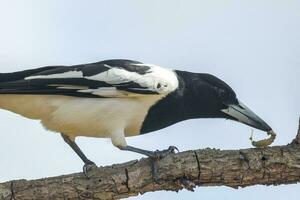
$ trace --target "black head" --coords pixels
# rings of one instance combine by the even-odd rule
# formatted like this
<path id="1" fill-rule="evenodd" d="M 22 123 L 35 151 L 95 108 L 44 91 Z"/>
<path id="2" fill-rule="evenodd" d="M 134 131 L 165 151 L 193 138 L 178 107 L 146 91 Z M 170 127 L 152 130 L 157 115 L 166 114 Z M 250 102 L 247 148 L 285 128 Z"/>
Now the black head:
<path id="1" fill-rule="evenodd" d="M 184 85 L 185 91 L 190 91 L 184 96 L 187 96 L 185 104 L 190 104 L 190 109 L 188 113 L 190 113 L 194 116 L 191 117 L 204 118 L 224 118 L 234 120 L 264 131 L 270 131 L 271 129 L 269 125 L 267 124 L 253 112 L 242 103 L 237 98 L 236 94 L 230 86 L 223 81 L 213 75 L 200 73 L 192 73 L 186 72 L 176 71 L 178 75 L 184 79 Z"/>

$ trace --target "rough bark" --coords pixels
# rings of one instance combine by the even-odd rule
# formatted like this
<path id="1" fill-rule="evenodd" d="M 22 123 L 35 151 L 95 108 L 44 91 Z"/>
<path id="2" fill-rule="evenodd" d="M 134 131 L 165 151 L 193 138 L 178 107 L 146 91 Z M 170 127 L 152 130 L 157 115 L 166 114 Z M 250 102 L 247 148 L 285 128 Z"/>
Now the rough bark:
<path id="1" fill-rule="evenodd" d="M 297 136 L 293 143 L 283 146 L 276 146 L 264 148 L 257 148 L 237 150 L 227 150 L 207 149 L 188 151 L 171 155 L 159 161 L 158 166 L 158 170 L 159 182 L 153 180 L 149 159 L 145 159 L 133 161 L 127 163 L 98 168 L 93 170 L 89 174 L 90 178 L 86 178 L 82 173 L 78 173 L 43 179 L 35 180 L 22 180 L 12 181 L 0 184 L 0 200 L 6 200 L 11 199 L 22 200 L 53 199 L 57 200 L 64 199 L 99 199 L 103 200 L 124 198 L 148 192 L 161 190 L 176 191 L 183 189 L 193 190 L 197 186 L 227 186 L 235 188 L 256 185 L 275 185 L 296 183 L 300 181 L 300 126 Z"/>

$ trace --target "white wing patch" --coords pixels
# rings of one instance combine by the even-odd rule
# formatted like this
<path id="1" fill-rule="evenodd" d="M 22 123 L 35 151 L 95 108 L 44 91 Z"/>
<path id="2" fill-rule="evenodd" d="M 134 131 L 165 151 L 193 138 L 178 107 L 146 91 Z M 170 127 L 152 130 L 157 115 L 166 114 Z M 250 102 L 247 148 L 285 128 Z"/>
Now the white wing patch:
<path id="1" fill-rule="evenodd" d="M 101 81 L 105 82 L 109 84 L 118 84 L 134 81 L 139 78 L 140 78 L 140 75 L 135 72 L 130 72 L 124 69 L 120 68 L 112 68 L 104 72 L 100 73 L 96 75 L 91 76 L 87 76 L 84 78 L 91 80 Z"/>
<path id="2" fill-rule="evenodd" d="M 147 66 L 151 68 L 148 73 L 142 75 L 135 72 L 131 72 L 121 68 L 112 68 L 106 71 L 96 75 L 84 78 L 99 81 L 103 81 L 109 84 L 119 84 L 133 81 L 143 87 L 139 90 L 148 90 L 162 94 L 167 94 L 175 90 L 178 86 L 178 81 L 177 77 L 173 71 L 168 69 L 163 68 L 155 65 L 143 64 L 134 64 L 140 66 Z"/>
<path id="3" fill-rule="evenodd" d="M 118 90 L 114 87 L 102 87 L 104 88 L 91 89 L 79 90 L 78 92 L 86 93 L 90 93 L 96 95 L 104 97 L 116 97 L 129 96 L 127 95 L 126 95 L 119 90 Z"/>
<path id="4" fill-rule="evenodd" d="M 56 74 L 42 75 L 30 76 L 25 78 L 25 80 L 40 79 L 48 79 L 65 78 L 83 78 L 83 73 L 80 71 L 67 71 L 67 72 Z"/>
<path id="5" fill-rule="evenodd" d="M 70 85 L 56 84 L 50 84 L 47 86 L 55 87 L 61 89 L 70 89 L 77 90 L 81 89 L 79 90 L 89 89 L 89 87 L 85 86 Z"/>

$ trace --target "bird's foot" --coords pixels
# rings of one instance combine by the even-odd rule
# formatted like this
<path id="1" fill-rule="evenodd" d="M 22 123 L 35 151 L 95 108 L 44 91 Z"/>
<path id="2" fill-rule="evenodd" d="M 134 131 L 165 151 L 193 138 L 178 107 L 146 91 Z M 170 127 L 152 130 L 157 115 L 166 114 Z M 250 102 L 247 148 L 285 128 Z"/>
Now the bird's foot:
<path id="1" fill-rule="evenodd" d="M 88 173 L 94 169 L 98 168 L 97 167 L 95 163 L 89 160 L 87 160 L 84 165 L 83 168 L 83 172 L 86 177 L 89 178 Z"/>
<path id="2" fill-rule="evenodd" d="M 168 149 L 162 150 L 157 150 L 153 152 L 153 156 L 150 156 L 150 158 L 158 160 L 159 159 L 161 159 L 171 154 L 174 154 L 176 151 L 179 152 L 178 148 L 174 146 L 170 146 Z"/>
<path id="3" fill-rule="evenodd" d="M 159 160 L 164 158 L 171 154 L 175 154 L 176 151 L 179 152 L 178 148 L 174 146 L 170 146 L 168 149 L 162 150 L 158 150 L 154 151 L 152 156 L 148 156 L 152 159 L 152 172 L 154 180 L 154 181 L 158 183 L 159 181 L 157 169 L 158 169 L 158 162 Z"/>
<path id="4" fill-rule="evenodd" d="M 158 183 L 158 175 L 157 171 L 158 167 L 158 162 L 159 160 L 164 158 L 169 155 L 175 153 L 175 151 L 179 152 L 178 148 L 174 146 L 170 146 L 168 149 L 159 151 L 160 150 L 155 151 L 151 151 L 145 150 L 130 146 L 126 145 L 128 146 L 122 147 L 118 147 L 122 150 L 130 151 L 148 156 L 151 159 L 152 163 L 152 172 L 154 180 L 154 181 Z"/>

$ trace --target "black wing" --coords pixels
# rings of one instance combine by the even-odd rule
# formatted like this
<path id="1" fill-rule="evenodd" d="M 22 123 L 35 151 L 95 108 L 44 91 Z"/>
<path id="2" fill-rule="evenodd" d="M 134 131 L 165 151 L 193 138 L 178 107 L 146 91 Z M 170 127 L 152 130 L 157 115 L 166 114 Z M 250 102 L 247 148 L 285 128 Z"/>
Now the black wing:
<path id="1" fill-rule="evenodd" d="M 149 66 L 136 61 L 126 60 L 107 60 L 100 62 L 82 65 L 68 66 L 53 66 L 11 73 L 0 74 L 0 94 L 29 94 L 52 95 L 63 95 L 83 97 L 125 97 L 152 94 L 166 94 L 173 90 L 168 83 L 169 76 L 166 81 L 162 75 L 157 72 L 164 71 L 168 73 L 166 75 L 175 76 L 173 72 L 157 66 Z"/>

